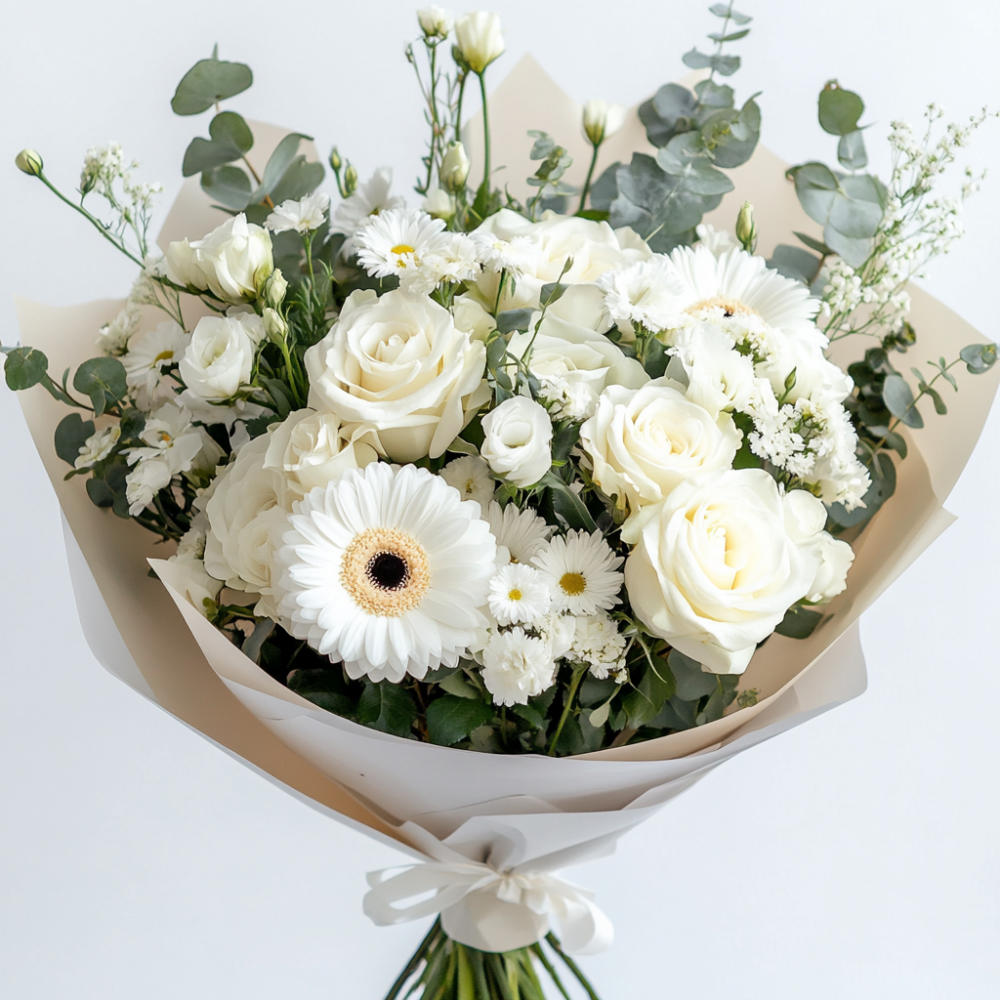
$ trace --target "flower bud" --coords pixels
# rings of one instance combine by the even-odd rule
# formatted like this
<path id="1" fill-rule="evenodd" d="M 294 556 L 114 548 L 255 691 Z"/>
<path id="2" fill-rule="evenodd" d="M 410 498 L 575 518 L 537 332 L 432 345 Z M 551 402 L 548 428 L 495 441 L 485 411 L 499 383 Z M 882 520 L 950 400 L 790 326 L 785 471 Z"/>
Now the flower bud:
<path id="1" fill-rule="evenodd" d="M 277 309 L 284 299 L 287 290 L 288 284 L 280 269 L 275 269 L 265 281 L 262 290 L 262 297 L 267 305 L 273 309 Z"/>
<path id="2" fill-rule="evenodd" d="M 437 6 L 431 6 L 417 10 L 418 22 L 426 38 L 438 38 L 443 39 L 447 37 L 453 26 L 453 18 L 449 12 Z"/>
<path id="3" fill-rule="evenodd" d="M 287 334 L 288 328 L 286 323 L 276 309 L 268 307 L 263 310 L 262 318 L 264 327 L 269 339 L 273 342 L 279 344 L 284 341 Z"/>
<path id="4" fill-rule="evenodd" d="M 39 176 L 43 168 L 43 161 L 41 155 L 36 151 L 27 147 L 17 154 L 15 161 L 17 167 L 23 172 L 32 176 Z"/>
<path id="5" fill-rule="evenodd" d="M 329 162 L 334 173 L 338 173 L 342 166 L 342 161 L 337 147 L 336 146 L 331 149 L 329 156 Z"/>
<path id="6" fill-rule="evenodd" d="M 455 214 L 456 208 L 454 196 L 439 188 L 435 187 L 429 189 L 422 205 L 422 210 L 432 217 L 444 220 L 450 219 Z"/>
<path id="7" fill-rule="evenodd" d="M 583 110 L 583 130 L 591 144 L 596 147 L 620 129 L 625 121 L 626 110 L 624 106 L 608 102 L 602 99 L 592 99 L 585 102 Z"/>
<path id="8" fill-rule="evenodd" d="M 358 174 L 356 169 L 352 164 L 348 163 L 344 176 L 344 189 L 348 197 L 356 191 L 358 182 Z"/>
<path id="9" fill-rule="evenodd" d="M 461 16 L 455 24 L 455 32 L 457 47 L 464 62 L 473 73 L 481 74 L 489 64 L 500 56 L 505 48 L 498 14 L 486 12 L 474 12 Z"/>
<path id="10" fill-rule="evenodd" d="M 745 251 L 752 254 L 756 249 L 758 234 L 751 203 L 747 201 L 743 204 L 738 215 L 735 233 L 737 240 L 742 246 Z"/>
<path id="11" fill-rule="evenodd" d="M 447 191 L 454 193 L 464 190 L 471 166 L 463 144 L 459 142 L 450 142 L 446 148 L 439 171 L 439 177 L 443 188 Z"/>

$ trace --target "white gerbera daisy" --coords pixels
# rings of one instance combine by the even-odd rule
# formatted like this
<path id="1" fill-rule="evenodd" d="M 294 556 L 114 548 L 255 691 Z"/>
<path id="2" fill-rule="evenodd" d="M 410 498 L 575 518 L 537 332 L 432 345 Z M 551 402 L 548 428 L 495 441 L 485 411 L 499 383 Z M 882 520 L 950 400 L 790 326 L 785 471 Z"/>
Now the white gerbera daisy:
<path id="1" fill-rule="evenodd" d="M 471 234 L 476 250 L 477 259 L 486 269 L 497 273 L 504 271 L 516 278 L 527 272 L 533 272 L 537 263 L 539 253 L 538 246 L 530 237 L 523 235 L 513 236 L 509 239 L 504 239 L 491 232 L 479 230 Z"/>
<path id="2" fill-rule="evenodd" d="M 548 581 L 539 570 L 527 565 L 513 563 L 503 567 L 491 581 L 489 593 L 489 608 L 499 625 L 539 623 L 548 614 L 552 601 L 552 592 Z"/>
<path id="3" fill-rule="evenodd" d="M 470 500 L 478 502 L 484 510 L 491 501 L 496 485 L 490 473 L 488 464 L 480 457 L 467 455 L 451 461 L 440 470 L 439 474 L 444 481 L 459 491 L 463 500 Z"/>
<path id="4" fill-rule="evenodd" d="M 555 666 L 548 643 L 543 639 L 531 636 L 519 626 L 507 631 L 492 634 L 483 652 L 483 666 L 482 675 L 485 685 L 492 695 L 495 704 L 507 706 L 527 703 L 530 698 L 540 694 L 550 686 L 554 680 Z"/>
<path id="5" fill-rule="evenodd" d="M 287 200 L 278 205 L 265 221 L 265 228 L 276 233 L 293 230 L 300 234 L 318 229 L 323 225 L 330 202 L 329 196 L 321 192 L 316 192 L 299 200 Z"/>
<path id="6" fill-rule="evenodd" d="M 369 275 L 376 277 L 396 275 L 407 284 L 421 277 L 436 285 L 431 276 L 420 271 L 434 271 L 434 259 L 447 250 L 449 239 L 445 232 L 445 223 L 419 210 L 394 209 L 379 214 L 355 234 L 359 262 Z"/>
<path id="7" fill-rule="evenodd" d="M 758 318 L 769 327 L 789 335 L 814 339 L 819 335 L 813 320 L 820 304 L 802 283 L 787 278 L 768 268 L 764 259 L 739 249 L 728 250 L 716 258 L 706 246 L 698 245 L 694 247 L 679 247 L 670 254 L 670 265 L 683 284 L 683 291 L 677 300 L 678 311 L 698 319 L 709 320 L 744 315 Z"/>
<path id="8" fill-rule="evenodd" d="M 615 555 L 598 530 L 591 535 L 583 531 L 570 530 L 565 537 L 557 536 L 550 541 L 547 549 L 534 556 L 532 563 L 551 579 L 554 596 L 553 610 L 566 611 L 574 615 L 593 615 L 600 609 L 609 609 L 619 602 L 618 595 L 625 576 L 617 570 L 624 560 Z"/>
<path id="9" fill-rule="evenodd" d="M 491 502 L 485 510 L 485 515 L 500 550 L 499 557 L 500 562 L 528 563 L 547 547 L 549 538 L 554 529 L 550 526 L 530 507 L 520 511 L 514 503 L 510 503 L 505 507 L 501 507 L 499 503 Z"/>
<path id="10" fill-rule="evenodd" d="M 485 621 L 477 609 L 485 605 L 496 552 L 494 539 L 475 505 L 463 503 L 460 494 L 437 476 L 413 466 L 394 467 L 384 463 L 372 463 L 362 470 L 348 470 L 341 479 L 316 489 L 296 503 L 278 560 L 285 568 L 280 580 L 281 614 L 290 621 L 292 633 L 335 662 L 342 660 L 350 677 L 399 682 L 407 674 L 423 679 L 428 669 L 455 665 Z"/>
<path id="11" fill-rule="evenodd" d="M 190 341 L 190 336 L 175 321 L 169 320 L 159 324 L 153 329 L 136 333 L 129 339 L 126 353 L 121 358 L 126 374 L 127 385 L 145 391 L 154 405 L 156 401 L 162 401 L 174 394 L 174 386 L 161 384 L 162 373 L 165 367 L 178 364 Z"/>
<path id="12" fill-rule="evenodd" d="M 341 252 L 347 255 L 353 250 L 353 237 L 357 230 L 368 223 L 370 218 L 388 210 L 403 208 L 406 202 L 402 197 L 390 195 L 392 180 L 392 169 L 388 167 L 381 167 L 376 170 L 371 178 L 360 186 L 355 192 L 337 206 L 331 218 L 331 232 L 346 234 L 348 238 Z"/>

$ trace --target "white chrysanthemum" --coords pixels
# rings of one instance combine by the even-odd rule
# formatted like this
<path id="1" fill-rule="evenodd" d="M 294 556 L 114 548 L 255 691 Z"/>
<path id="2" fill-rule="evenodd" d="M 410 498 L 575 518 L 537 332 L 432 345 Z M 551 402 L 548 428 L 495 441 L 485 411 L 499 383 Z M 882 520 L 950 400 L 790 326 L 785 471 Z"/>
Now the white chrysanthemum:
<path id="1" fill-rule="evenodd" d="M 153 329 L 134 334 L 128 342 L 127 351 L 122 358 L 127 383 L 135 388 L 143 390 L 154 404 L 172 396 L 174 387 L 169 384 L 161 385 L 163 368 L 180 363 L 191 338 L 175 321 L 169 320 L 159 324 Z"/>
<path id="2" fill-rule="evenodd" d="M 506 240 L 491 232 L 478 230 L 470 234 L 475 245 L 477 259 L 486 269 L 497 273 L 504 271 L 516 278 L 527 272 L 533 272 L 537 262 L 539 251 L 535 242 L 527 235 L 516 235 Z"/>
<path id="3" fill-rule="evenodd" d="M 591 674 L 598 679 L 604 679 L 612 673 L 617 673 L 623 669 L 626 641 L 619 631 L 616 623 L 603 611 L 599 611 L 595 614 L 575 618 L 575 632 L 570 652 L 576 659 L 589 665 Z"/>
<path id="4" fill-rule="evenodd" d="M 528 624 L 538 624 L 548 614 L 552 601 L 552 591 L 548 581 L 539 570 L 527 565 L 511 563 L 501 568 L 490 584 L 488 604 L 491 612 L 499 625 Z"/>
<path id="5" fill-rule="evenodd" d="M 426 254 L 414 290 L 430 293 L 439 283 L 446 282 L 455 284 L 474 279 L 479 272 L 479 266 L 473 241 L 467 235 L 456 233 L 447 233 L 436 251 Z"/>
<path id="6" fill-rule="evenodd" d="M 617 571 L 624 559 L 615 555 L 597 529 L 592 535 L 582 531 L 570 530 L 565 537 L 557 536 L 550 541 L 548 547 L 532 559 L 532 563 L 551 578 L 554 595 L 553 609 L 577 615 L 591 615 L 599 609 L 609 609 L 619 602 L 618 595 L 625 576 Z"/>
<path id="7" fill-rule="evenodd" d="M 343 254 L 349 254 L 353 247 L 353 236 L 357 230 L 368 223 L 370 217 L 392 209 L 399 209 L 405 207 L 405 200 L 400 196 L 390 196 L 392 180 L 392 169 L 388 167 L 379 167 L 367 182 L 363 183 L 355 192 L 337 206 L 331 218 L 331 232 L 344 234 L 350 238 L 344 243 Z"/>
<path id="8" fill-rule="evenodd" d="M 509 631 L 494 633 L 483 651 L 483 666 L 482 675 L 485 685 L 492 695 L 495 704 L 509 706 L 516 704 L 526 704 L 530 698 L 540 694 L 550 686 L 554 678 L 554 664 L 549 645 L 545 640 L 531 636 L 520 627 L 515 627 Z"/>
<path id="9" fill-rule="evenodd" d="M 299 200 L 287 200 L 278 205 L 267 218 L 264 224 L 266 229 L 276 233 L 293 230 L 301 234 L 318 229 L 323 225 L 330 202 L 329 196 L 321 192 L 316 192 Z"/>
<path id="10" fill-rule="evenodd" d="M 514 502 L 502 508 L 499 503 L 490 502 L 483 513 L 498 544 L 498 558 L 500 562 L 528 563 L 537 555 L 547 548 L 549 538 L 554 529 L 530 507 L 520 511 Z"/>
<path id="11" fill-rule="evenodd" d="M 133 306 L 127 305 L 125 309 L 121 310 L 114 320 L 101 326 L 96 344 L 103 353 L 109 356 L 120 356 L 126 352 L 130 338 L 137 332 L 140 317 L 138 309 Z"/>
<path id="12" fill-rule="evenodd" d="M 463 456 L 450 462 L 441 469 L 439 474 L 444 481 L 459 491 L 463 500 L 473 500 L 480 504 L 484 510 L 492 499 L 495 487 L 495 483 L 490 473 L 488 464 L 479 456 Z"/>
<path id="13" fill-rule="evenodd" d="M 120 438 L 121 432 L 118 424 L 99 431 L 87 438 L 85 442 L 79 449 L 79 454 L 74 463 L 76 469 L 88 468 L 108 457 Z"/>
<path id="14" fill-rule="evenodd" d="M 597 285 L 604 294 L 605 308 L 611 322 L 627 333 L 633 333 L 636 326 L 641 326 L 649 331 L 658 332 L 672 323 L 678 311 L 678 303 L 686 290 L 682 279 L 666 256 L 654 255 L 647 260 L 637 262 L 623 269 L 606 272 L 598 278 Z"/>
<path id="15" fill-rule="evenodd" d="M 419 210 L 394 209 L 379 214 L 355 234 L 359 263 L 372 277 L 384 277 L 396 274 L 405 285 L 421 278 L 436 284 L 429 275 L 419 273 L 423 270 L 435 271 L 434 262 L 438 255 L 446 252 L 449 241 L 443 220 L 433 218 Z"/>
<path id="16" fill-rule="evenodd" d="M 376 462 L 361 470 L 347 470 L 340 480 L 312 491 L 296 503 L 278 560 L 284 567 L 279 586 L 282 596 L 279 611 L 290 620 L 292 633 L 335 662 L 342 660 L 350 677 L 399 682 L 408 673 L 417 678 L 442 665 L 454 666 L 485 621 L 477 609 L 485 605 L 496 552 L 495 541 L 476 505 L 463 503 L 460 494 L 437 476 L 411 465 L 398 467 Z"/>

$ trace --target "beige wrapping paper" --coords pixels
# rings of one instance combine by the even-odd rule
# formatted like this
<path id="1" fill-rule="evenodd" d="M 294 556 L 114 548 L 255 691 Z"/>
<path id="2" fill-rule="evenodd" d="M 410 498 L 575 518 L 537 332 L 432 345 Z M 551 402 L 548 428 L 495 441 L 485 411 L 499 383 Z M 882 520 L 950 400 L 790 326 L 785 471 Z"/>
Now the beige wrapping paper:
<path id="1" fill-rule="evenodd" d="M 423 828 L 446 837 L 471 815 L 564 810 L 578 824 L 582 813 L 661 804 L 727 757 L 864 690 L 864 665 L 856 628 L 859 615 L 952 521 L 942 505 L 975 446 L 995 394 L 998 372 L 964 380 L 947 417 L 929 417 L 928 426 L 912 438 L 909 458 L 900 464 L 897 491 L 855 545 L 856 559 L 846 592 L 828 608 L 832 618 L 804 642 L 773 636 L 753 659 L 741 686 L 760 690 L 759 703 L 703 727 L 635 745 L 562 760 L 531 757 L 484 756 L 390 737 L 328 715 L 268 677 L 176 595 L 148 575 L 147 559 L 164 559 L 170 552 L 135 523 L 123 521 L 89 503 L 81 477 L 63 482 L 65 467 L 52 446 L 54 428 L 67 411 L 39 388 L 20 396 L 26 418 L 86 567 L 73 571 L 87 639 L 106 666 L 171 713 L 305 799 L 376 836 L 409 841 L 401 822 L 419 816 Z M 526 56 L 490 100 L 497 162 L 507 164 L 512 193 L 518 191 L 516 179 L 532 172 L 525 130 L 543 127 L 572 149 L 579 165 L 587 160 L 578 107 Z M 793 242 L 792 230 L 816 232 L 784 178 L 785 164 L 761 147 L 750 162 L 732 173 L 737 188 L 707 221 L 729 228 L 743 199 L 753 201 L 762 234 L 760 252 L 768 254 L 777 242 Z M 74 367 L 92 354 L 96 328 L 113 317 L 122 303 L 106 301 L 61 310 L 18 301 L 22 341 L 48 353 L 53 371 Z M 911 318 L 920 335 L 915 360 L 954 354 L 960 346 L 984 339 L 958 316 L 916 288 Z M 222 221 L 194 180 L 187 182 L 164 224 L 159 244 L 186 236 L 196 239 Z M 603 148 L 600 167 L 648 146 L 634 110 L 624 129 Z M 257 124 L 253 157 L 262 162 L 284 132 Z M 393 769 L 401 766 L 426 782 L 416 793 L 404 772 L 401 789 L 390 788 Z M 834 357 L 842 365 L 860 355 L 865 345 L 846 340 Z M 120 650 L 96 622 L 107 611 L 125 644 Z M 474 158 L 478 150 L 474 121 L 464 133 Z M 372 762 L 375 773 L 358 775 L 358 760 Z M 157 570 L 169 583 L 171 566 L 157 563 Z M 99 608 L 86 566 L 107 609 Z M 354 757 L 330 757 L 330 746 Z M 439 791 L 448 786 L 459 790 L 449 798 Z"/>

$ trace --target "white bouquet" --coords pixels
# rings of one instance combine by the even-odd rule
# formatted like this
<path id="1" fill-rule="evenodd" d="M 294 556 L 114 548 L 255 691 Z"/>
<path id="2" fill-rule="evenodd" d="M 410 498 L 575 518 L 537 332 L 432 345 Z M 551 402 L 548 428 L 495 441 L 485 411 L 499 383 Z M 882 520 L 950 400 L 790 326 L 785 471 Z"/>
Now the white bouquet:
<path id="1" fill-rule="evenodd" d="M 592 153 L 582 185 L 565 182 L 573 160 L 557 136 L 534 130 L 523 144 L 533 164 L 525 196 L 497 186 L 490 150 L 519 144 L 535 109 L 487 102 L 485 71 L 505 48 L 496 15 L 419 11 L 420 41 L 407 50 L 426 100 L 430 139 L 416 188 L 422 205 L 408 209 L 383 168 L 364 183 L 336 149 L 328 156 L 339 202 L 319 190 L 325 175 L 307 136 L 252 124 L 222 104 L 251 86 L 250 68 L 211 56 L 185 74 L 171 104 L 178 115 L 215 113 L 183 158 L 189 183 L 153 246 L 149 234 L 155 185 L 141 184 L 119 146 L 89 151 L 75 202 L 57 192 L 38 153 L 24 149 L 16 163 L 71 204 L 140 269 L 129 298 L 114 315 L 102 304 L 61 316 L 25 306 L 23 347 L 5 348 L 8 386 L 47 389 L 24 400 L 39 445 L 73 531 L 68 541 L 87 637 L 108 669 L 309 800 L 411 849 L 420 863 L 401 873 L 375 873 L 364 909 L 381 924 L 441 914 L 388 995 L 541 997 L 541 972 L 561 990 L 557 961 L 595 995 L 571 956 L 608 946 L 611 925 L 585 891 L 552 873 L 613 848 L 615 840 L 724 759 L 860 692 L 864 676 L 855 623 L 863 608 L 948 521 L 939 505 L 968 457 L 996 386 L 991 376 L 960 398 L 961 446 L 928 429 L 918 451 L 912 438 L 930 405 L 941 415 L 958 373 L 993 372 L 996 345 L 955 339 L 938 306 L 907 287 L 911 277 L 957 238 L 959 202 L 934 188 L 982 116 L 938 132 L 933 108 L 923 141 L 893 125 L 894 172 L 886 182 L 866 172 L 862 98 L 832 81 L 819 93 L 819 124 L 838 139 L 836 168 L 815 161 L 787 170 L 802 208 L 767 194 L 781 168 L 759 145 L 761 109 L 723 83 L 740 65 L 724 48 L 746 34 L 749 17 L 717 4 L 716 52 L 684 57 L 702 76 L 691 88 L 669 83 L 635 112 L 590 100 L 579 121 Z M 469 86 L 481 90 L 482 121 L 464 125 L 463 103 Z M 799 240 L 757 257 L 758 230 Z M 900 371 L 917 343 L 941 359 Z M 738 194 L 728 171 L 748 163 Z"/>

